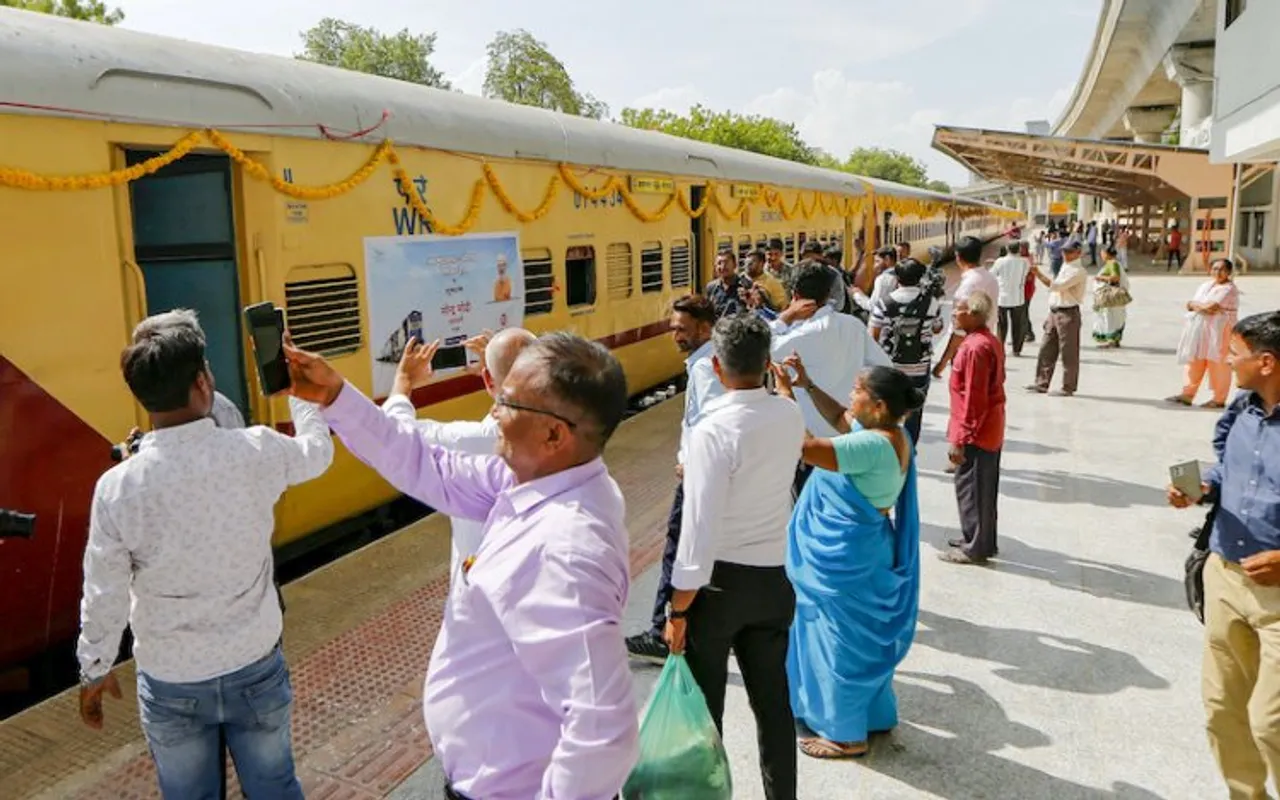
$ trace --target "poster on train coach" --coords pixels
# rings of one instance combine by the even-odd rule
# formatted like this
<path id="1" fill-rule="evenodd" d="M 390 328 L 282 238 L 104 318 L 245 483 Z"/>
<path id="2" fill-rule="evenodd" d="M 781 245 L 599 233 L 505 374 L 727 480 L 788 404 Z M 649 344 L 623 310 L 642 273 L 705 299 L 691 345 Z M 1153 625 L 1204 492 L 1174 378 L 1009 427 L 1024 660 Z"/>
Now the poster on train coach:
<path id="1" fill-rule="evenodd" d="M 523 324 L 524 279 L 517 232 L 450 236 L 419 236 L 365 237 L 365 268 L 374 392 L 377 397 L 386 396 L 392 388 L 396 366 L 410 337 L 427 342 L 441 340 L 441 350 L 436 359 L 438 376 L 461 373 L 474 358 L 464 352 L 461 343 L 487 329 L 494 331 Z"/>

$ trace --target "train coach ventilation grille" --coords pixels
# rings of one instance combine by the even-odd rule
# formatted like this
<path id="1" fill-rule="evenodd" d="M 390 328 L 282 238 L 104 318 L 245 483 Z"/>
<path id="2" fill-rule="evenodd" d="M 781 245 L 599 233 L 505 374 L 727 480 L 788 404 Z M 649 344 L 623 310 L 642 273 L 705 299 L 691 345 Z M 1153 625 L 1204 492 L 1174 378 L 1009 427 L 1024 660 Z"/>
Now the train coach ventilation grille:
<path id="1" fill-rule="evenodd" d="M 608 297 L 612 300 L 622 300 L 630 298 L 634 289 L 633 265 L 631 244 L 626 243 L 616 243 L 608 245 L 606 253 Z"/>
<path id="2" fill-rule="evenodd" d="M 691 282 L 691 262 L 689 244 L 684 240 L 672 241 L 670 252 L 671 274 L 671 287 L 688 287 Z"/>
<path id="3" fill-rule="evenodd" d="M 651 242 L 642 244 L 641 257 L 641 293 L 661 292 L 663 288 L 663 247 L 661 243 L 655 242 Z"/>
<path id="4" fill-rule="evenodd" d="M 358 282 L 354 276 L 298 280 L 286 283 L 285 292 L 288 327 L 296 345 L 300 348 L 328 356 L 334 356 L 355 352 L 362 346 Z"/>
<path id="5" fill-rule="evenodd" d="M 521 257 L 523 266 L 525 291 L 525 316 L 529 317 L 551 312 L 553 307 L 554 281 L 551 251 L 544 249 L 538 250 L 524 250 Z"/>

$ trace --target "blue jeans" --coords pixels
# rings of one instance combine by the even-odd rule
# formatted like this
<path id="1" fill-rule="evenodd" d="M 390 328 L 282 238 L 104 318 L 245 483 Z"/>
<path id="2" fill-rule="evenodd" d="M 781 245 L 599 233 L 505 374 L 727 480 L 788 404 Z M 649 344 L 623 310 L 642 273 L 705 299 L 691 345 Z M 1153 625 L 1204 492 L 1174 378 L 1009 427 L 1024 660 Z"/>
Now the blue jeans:
<path id="1" fill-rule="evenodd" d="M 219 800 L 223 779 L 222 738 L 230 751 L 243 793 L 250 800 L 261 798 L 304 798 L 296 776 L 291 745 L 290 722 L 293 699 L 288 670 L 278 644 L 266 657 L 221 677 L 193 683 L 167 683 L 138 672 L 137 686 L 142 727 L 156 765 L 161 793 L 166 800 Z"/>

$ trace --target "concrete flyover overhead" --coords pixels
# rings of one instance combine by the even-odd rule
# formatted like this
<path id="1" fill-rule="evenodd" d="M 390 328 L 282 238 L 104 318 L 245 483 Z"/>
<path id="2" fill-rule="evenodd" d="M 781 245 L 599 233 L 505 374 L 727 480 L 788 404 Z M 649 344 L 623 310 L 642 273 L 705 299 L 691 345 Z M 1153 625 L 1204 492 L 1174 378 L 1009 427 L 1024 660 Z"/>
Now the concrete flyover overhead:
<path id="1" fill-rule="evenodd" d="M 973 199 L 994 200 L 1021 195 L 1031 215 L 1048 214 L 1051 202 L 1063 200 L 1063 192 L 1076 192 L 1075 217 L 1119 219 L 1146 225 L 1146 247 L 1157 250 L 1166 242 L 1163 232 L 1176 223 L 1195 249 L 1184 248 L 1184 269 L 1200 269 L 1207 257 L 1228 255 L 1247 269 L 1280 265 L 1276 220 L 1280 215 L 1280 176 L 1274 168 L 1280 153 L 1280 51 L 1269 40 L 1280 21 L 1280 3 L 1263 0 L 1103 0 L 1092 42 L 1076 86 L 1055 123 L 1028 123 L 1027 135 L 990 131 L 961 135 L 962 129 L 942 127 L 935 135 L 935 146 L 963 161 L 984 182 L 959 191 Z M 1135 166 L 1148 158 L 1156 166 L 1146 171 Z M 979 147 L 974 138 L 987 138 L 988 146 Z"/>

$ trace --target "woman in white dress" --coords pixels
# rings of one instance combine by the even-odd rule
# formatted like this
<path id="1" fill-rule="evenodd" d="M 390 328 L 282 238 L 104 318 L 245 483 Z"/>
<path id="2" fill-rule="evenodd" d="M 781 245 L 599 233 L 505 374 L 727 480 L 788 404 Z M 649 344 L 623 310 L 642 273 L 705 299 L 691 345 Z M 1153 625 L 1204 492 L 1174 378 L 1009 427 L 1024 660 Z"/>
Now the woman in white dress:
<path id="1" fill-rule="evenodd" d="M 1127 319 L 1127 304 L 1095 309 L 1092 336 L 1099 348 L 1119 348 L 1121 344 Z M 1107 285 L 1120 287 L 1128 292 L 1130 287 L 1127 272 L 1118 259 L 1116 246 L 1107 246 L 1104 251 L 1104 265 L 1095 278 L 1099 289 Z"/>
<path id="2" fill-rule="evenodd" d="M 1232 374 L 1227 358 L 1231 334 L 1238 317 L 1239 291 L 1232 279 L 1232 262 L 1221 257 L 1211 264 L 1211 278 L 1198 288 L 1193 299 L 1186 304 L 1187 312 L 1183 333 L 1177 349 L 1178 362 L 1186 367 L 1186 382 L 1180 394 L 1167 398 L 1170 402 L 1188 406 L 1192 405 L 1204 376 L 1208 375 L 1213 398 L 1202 407 L 1218 409 L 1224 408 L 1231 388 Z"/>

